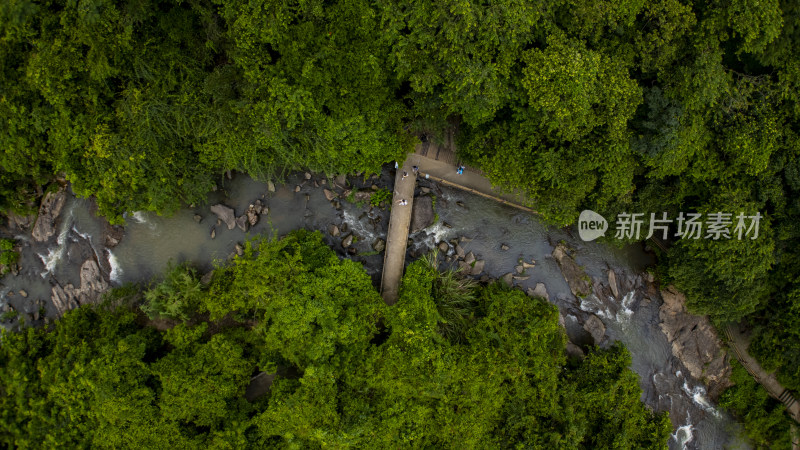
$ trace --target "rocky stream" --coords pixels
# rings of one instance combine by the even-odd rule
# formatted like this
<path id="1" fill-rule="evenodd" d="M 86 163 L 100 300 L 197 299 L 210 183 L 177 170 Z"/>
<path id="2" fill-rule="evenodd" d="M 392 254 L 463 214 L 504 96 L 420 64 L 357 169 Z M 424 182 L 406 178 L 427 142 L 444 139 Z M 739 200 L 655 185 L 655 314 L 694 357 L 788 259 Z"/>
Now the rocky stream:
<path id="1" fill-rule="evenodd" d="M 727 385 L 731 367 L 717 335 L 706 319 L 687 314 L 683 295 L 670 286 L 659 286 L 646 269 L 654 261 L 641 244 L 620 249 L 593 242 L 585 243 L 568 229 L 549 228 L 531 214 L 471 194 L 419 180 L 406 263 L 436 248 L 443 263 L 484 281 L 497 278 L 534 296 L 544 297 L 557 306 L 570 341 L 567 352 L 579 357 L 589 345 L 608 346 L 619 340 L 632 352 L 632 369 L 639 374 L 644 402 L 657 411 L 669 411 L 674 428 L 670 449 L 747 448 L 738 438 L 739 426 L 713 402 Z M 381 175 L 367 178 L 358 176 L 328 178 L 308 173 L 292 174 L 284 184 L 261 183 L 241 174 L 221 181 L 205 205 L 189 205 L 168 217 L 146 212 L 128 213 L 125 227 L 113 226 L 97 216 L 92 200 L 73 197 L 68 186 L 44 197 L 38 216 L 12 218 L 0 230 L 0 235 L 16 238 L 22 256 L 16 268 L 0 280 L 0 310 L 5 328 L 46 324 L 77 305 L 96 302 L 105 290 L 129 282 L 146 282 L 163 271 L 169 263 L 190 262 L 204 272 L 241 251 L 242 242 L 258 233 L 281 235 L 298 228 L 318 229 L 341 257 L 360 261 L 378 286 L 389 216 L 388 200 L 379 201 L 393 181 L 393 169 L 386 168 Z"/>

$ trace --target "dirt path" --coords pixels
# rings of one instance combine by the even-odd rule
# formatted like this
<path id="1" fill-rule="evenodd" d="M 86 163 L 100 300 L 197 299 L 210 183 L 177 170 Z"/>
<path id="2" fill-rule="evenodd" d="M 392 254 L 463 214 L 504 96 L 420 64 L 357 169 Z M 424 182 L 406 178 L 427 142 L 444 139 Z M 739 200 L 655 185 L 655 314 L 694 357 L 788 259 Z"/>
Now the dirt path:
<path id="1" fill-rule="evenodd" d="M 413 201 L 416 177 L 412 170 L 413 163 L 408 158 L 403 166 L 397 170 L 393 192 L 391 212 L 387 235 L 381 286 L 381 294 L 386 304 L 392 305 L 397 302 L 399 291 L 399 286 L 403 273 Z M 408 203 L 404 205 L 399 204 L 398 200 L 404 200 Z M 409 174 L 403 179 L 403 171 Z"/>
<path id="2" fill-rule="evenodd" d="M 800 423 L 800 403 L 791 394 L 791 393 L 780 384 L 773 374 L 766 372 L 754 358 L 747 353 L 749 342 L 748 336 L 742 333 L 737 325 L 731 325 L 726 328 L 725 333 L 738 359 L 755 380 L 763 386 L 771 396 L 777 399 L 785 405 L 788 413 L 796 422 Z"/>

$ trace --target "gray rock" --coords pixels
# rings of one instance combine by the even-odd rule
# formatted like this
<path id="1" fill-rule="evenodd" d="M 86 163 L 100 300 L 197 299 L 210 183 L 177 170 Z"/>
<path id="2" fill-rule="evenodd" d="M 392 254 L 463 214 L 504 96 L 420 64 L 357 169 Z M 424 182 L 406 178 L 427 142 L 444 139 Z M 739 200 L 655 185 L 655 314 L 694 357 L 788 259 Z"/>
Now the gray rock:
<path id="1" fill-rule="evenodd" d="M 346 186 L 347 181 L 346 179 L 346 175 L 342 174 L 337 176 L 336 176 L 334 181 L 336 185 L 340 186 L 341 188 L 345 188 Z"/>
<path id="2" fill-rule="evenodd" d="M 336 237 L 340 235 L 340 230 L 338 226 L 331 224 L 333 225 L 330 225 L 328 230 L 330 235 L 334 237 Z"/>
<path id="3" fill-rule="evenodd" d="M 8 212 L 6 213 L 8 220 L 8 222 L 12 229 L 16 229 L 21 231 L 26 232 L 31 228 L 36 218 L 37 217 L 33 214 L 25 216 L 18 215 L 12 212 Z"/>
<path id="4" fill-rule="evenodd" d="M 218 204 L 211 206 L 210 210 L 217 216 L 219 220 L 225 223 L 229 230 L 232 230 L 236 225 L 236 219 L 235 214 L 233 209 L 229 207 L 222 204 Z"/>
<path id="5" fill-rule="evenodd" d="M 19 292 L 18 292 L 21 297 L 26 298 L 28 297 L 28 295 L 26 291 L 21 289 Z"/>
<path id="6" fill-rule="evenodd" d="M 458 261 L 458 263 L 459 271 L 463 274 L 467 274 L 471 273 L 472 267 L 468 264 L 463 261 Z"/>
<path id="7" fill-rule="evenodd" d="M 471 275 L 479 275 L 484 270 L 485 262 L 484 260 L 478 260 L 472 265 Z"/>
<path id="8" fill-rule="evenodd" d="M 578 297 L 584 297 L 590 293 L 591 289 L 588 277 L 585 272 L 568 253 L 567 249 L 563 244 L 559 243 L 554 250 L 552 254 L 559 264 L 561 271 L 573 294 Z"/>
<path id="9" fill-rule="evenodd" d="M 216 235 L 216 232 L 214 228 L 212 228 L 210 235 L 210 237 L 212 240 L 215 239 Z"/>
<path id="10" fill-rule="evenodd" d="M 433 225 L 435 216 L 432 199 L 430 196 L 421 196 L 414 199 L 412 210 L 410 232 L 415 233 L 420 231 L 432 225 Z"/>
<path id="11" fill-rule="evenodd" d="M 354 235 L 350 234 L 343 239 L 342 244 L 341 244 L 343 248 L 347 248 L 351 246 L 353 242 L 353 236 Z"/>
<path id="12" fill-rule="evenodd" d="M 268 180 L 267 185 L 268 192 L 274 193 L 276 190 L 274 183 L 271 181 L 269 181 Z"/>
<path id="13" fill-rule="evenodd" d="M 464 258 L 465 256 L 465 252 L 463 248 L 459 245 L 456 245 L 455 248 L 456 255 L 460 258 Z"/>
<path id="14" fill-rule="evenodd" d="M 476 261 L 475 255 L 471 252 L 470 252 L 464 256 L 464 262 L 470 265 Z"/>
<path id="15" fill-rule="evenodd" d="M 445 221 L 443 221 L 442 224 L 444 227 L 449 229 L 453 228 L 453 226 L 447 222 Z"/>
<path id="16" fill-rule="evenodd" d="M 732 371 L 727 354 L 724 350 L 717 334 L 707 317 L 691 315 L 685 307 L 686 299 L 684 295 L 671 285 L 667 289 L 660 291 L 663 302 L 659 310 L 660 326 L 671 345 L 672 354 L 680 360 L 694 378 L 705 382 L 710 396 L 715 399 L 726 387 L 730 386 L 730 376 Z"/>
<path id="17" fill-rule="evenodd" d="M 550 298 L 544 283 L 537 283 L 535 288 L 528 288 L 527 294 L 532 297 L 537 297 L 546 299 L 549 302 Z"/>
<path id="18" fill-rule="evenodd" d="M 328 201 L 333 201 L 337 196 L 338 195 L 334 192 L 328 189 L 323 189 L 323 193 L 325 197 Z"/>
<path id="19" fill-rule="evenodd" d="M 600 345 L 605 335 L 606 330 L 605 326 L 602 322 L 597 316 L 592 314 L 589 317 L 584 324 L 583 327 L 592 337 L 596 345 Z"/>
<path id="20" fill-rule="evenodd" d="M 203 275 L 200 280 L 201 284 L 206 285 L 210 284 L 213 278 L 215 270 L 214 272 L 213 268 L 212 270 Z"/>
<path id="21" fill-rule="evenodd" d="M 90 259 L 83 263 L 80 270 L 80 288 L 75 288 L 71 283 L 63 287 L 57 284 L 51 289 L 51 300 L 53 304 L 61 314 L 80 305 L 94 303 L 100 299 L 102 294 L 110 287 L 101 274 L 100 269 L 96 261 Z"/>
<path id="22" fill-rule="evenodd" d="M 517 265 L 516 267 L 515 265 L 515 270 L 518 274 L 522 274 L 524 271 L 524 267 L 521 265 Z"/>
<path id="23" fill-rule="evenodd" d="M 512 279 L 519 281 L 525 281 L 529 279 L 531 277 L 529 276 L 522 276 L 516 275 L 512 277 L 514 278 Z"/>
<path id="24" fill-rule="evenodd" d="M 568 357 L 572 358 L 576 358 L 581 360 L 585 358 L 585 354 L 581 348 L 575 344 L 571 342 L 567 342 L 566 346 L 565 351 Z"/>
<path id="25" fill-rule="evenodd" d="M 438 249 L 442 252 L 446 252 L 449 250 L 449 246 L 447 242 L 446 242 L 443 241 L 438 244 Z"/>
<path id="26" fill-rule="evenodd" d="M 501 250 L 505 251 L 509 250 L 510 247 L 506 244 L 501 244 Z"/>
<path id="27" fill-rule="evenodd" d="M 501 281 L 510 287 L 514 286 L 513 285 L 513 273 L 509 272 L 501 277 Z"/>
<path id="28" fill-rule="evenodd" d="M 56 227 L 59 217 L 67 198 L 67 193 L 65 188 L 61 188 L 57 191 L 47 193 L 41 202 L 38 215 L 33 227 L 32 234 L 33 239 L 38 242 L 42 242 L 46 241 L 51 237 L 56 234 Z"/>
<path id="29" fill-rule="evenodd" d="M 422 193 L 425 194 L 429 194 L 431 191 L 431 189 L 426 187 L 422 187 L 421 190 Z"/>
<path id="30" fill-rule="evenodd" d="M 246 212 L 247 220 L 249 224 L 250 227 L 254 226 L 258 223 L 259 219 L 259 214 L 255 205 L 250 205 L 247 211 Z"/>
<path id="31" fill-rule="evenodd" d="M 354 195 L 354 199 L 356 203 L 369 203 L 371 199 L 372 193 L 365 191 L 357 191 Z"/>
<path id="32" fill-rule="evenodd" d="M 310 180 L 312 178 L 311 173 L 307 172 L 304 175 L 306 180 Z"/>
<path id="33" fill-rule="evenodd" d="M 193 218 L 196 223 L 200 223 L 202 220 L 202 216 L 198 214 L 195 214 L 193 217 Z"/>
<path id="34" fill-rule="evenodd" d="M 608 280 L 610 288 L 613 294 L 616 299 L 619 299 L 619 289 L 617 284 L 616 275 L 614 271 L 609 269 L 608 274 Z"/>
<path id="35" fill-rule="evenodd" d="M 269 392 L 272 384 L 278 373 L 269 374 L 265 372 L 261 372 L 249 380 L 250 382 L 245 391 L 245 398 L 249 403 Z"/>
<path id="36" fill-rule="evenodd" d="M 243 232 L 246 232 L 249 228 L 249 223 L 248 218 L 245 214 L 235 219 L 235 225 L 239 227 Z"/>
<path id="37" fill-rule="evenodd" d="M 530 263 L 523 261 L 521 261 L 521 266 L 522 264 L 523 269 L 530 269 L 535 267 L 535 261 L 531 260 L 533 261 Z"/>
<path id="38" fill-rule="evenodd" d="M 295 194 L 296 193 L 300 192 L 301 188 L 301 186 L 297 185 L 294 190 Z"/>
<path id="39" fill-rule="evenodd" d="M 471 238 L 468 238 L 464 236 L 461 236 L 459 240 L 461 241 L 459 242 L 470 242 L 474 239 Z"/>
<path id="40" fill-rule="evenodd" d="M 379 238 L 374 241 L 372 245 L 373 250 L 380 253 L 384 251 L 385 247 L 385 242 L 384 240 Z"/>
<path id="41" fill-rule="evenodd" d="M 235 246 L 235 251 L 238 256 L 242 256 L 243 254 L 243 247 L 239 244 L 237 243 Z"/>

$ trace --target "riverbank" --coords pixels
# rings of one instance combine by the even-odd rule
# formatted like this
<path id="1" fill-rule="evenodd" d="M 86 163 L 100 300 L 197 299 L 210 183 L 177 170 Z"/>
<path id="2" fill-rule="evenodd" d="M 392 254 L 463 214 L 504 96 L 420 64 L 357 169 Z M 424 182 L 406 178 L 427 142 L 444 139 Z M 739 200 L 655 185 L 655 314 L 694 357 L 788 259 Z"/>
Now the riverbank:
<path id="1" fill-rule="evenodd" d="M 653 261 L 638 245 L 619 250 L 577 240 L 568 232 L 543 225 L 531 214 L 425 180 L 420 180 L 414 194 L 431 198 L 432 223 L 411 234 L 406 259 L 412 260 L 445 243 L 447 249 L 442 251 L 444 264 L 469 265 L 477 277 L 509 279 L 523 291 L 544 292 L 559 308 L 571 340 L 579 345 L 607 345 L 621 340 L 632 352 L 633 369 L 639 374 L 644 402 L 657 411 L 669 411 L 676 429 L 670 445 L 674 448 L 709 448 L 731 442 L 731 421 L 713 407 L 702 384 L 672 355 L 671 346 L 660 327 L 660 299 L 650 293 L 643 270 Z M 373 245 L 385 238 L 388 216 L 386 208 L 370 205 L 371 194 L 391 187 L 394 170 L 389 166 L 376 178 L 348 177 L 329 180 L 313 174 L 295 173 L 284 185 L 272 186 L 239 175 L 225 181 L 204 206 L 186 207 L 169 218 L 147 213 L 130 214 L 124 234 L 113 247 L 108 247 L 103 221 L 91 215 L 91 201 L 67 198 L 56 233 L 45 244 L 26 239 L 21 275 L 3 278 L 2 298 L 22 313 L 31 315 L 30 305 L 36 300 L 44 300 L 49 318 L 59 312 L 50 300 L 54 284 L 81 286 L 79 267 L 88 259 L 97 259 L 101 275 L 110 285 L 141 281 L 161 273 L 169 262 L 191 261 L 204 271 L 212 269 L 215 260 L 224 260 L 236 252 L 236 246 L 255 233 L 283 234 L 293 229 L 304 228 L 323 231 L 326 243 L 341 257 L 361 262 L 377 287 L 383 258 Z M 570 250 L 570 255 L 591 281 L 592 295 L 582 300 L 574 295 L 554 251 L 562 240 Z M 230 230 L 209 208 L 219 203 L 233 210 L 234 219 L 245 216 L 258 199 L 266 209 L 245 233 L 237 224 Z M 596 295 L 610 290 L 609 270 L 614 271 L 618 295 Z M 467 258 L 469 254 L 484 265 L 479 272 Z M 18 295 L 21 288 L 29 295 L 25 300 Z"/>

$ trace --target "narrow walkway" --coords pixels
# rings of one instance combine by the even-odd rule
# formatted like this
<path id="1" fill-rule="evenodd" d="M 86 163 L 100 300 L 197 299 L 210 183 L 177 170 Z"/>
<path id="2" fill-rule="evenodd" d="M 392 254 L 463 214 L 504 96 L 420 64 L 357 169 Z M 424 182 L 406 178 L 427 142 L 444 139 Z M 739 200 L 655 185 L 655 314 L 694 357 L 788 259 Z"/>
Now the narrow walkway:
<path id="1" fill-rule="evenodd" d="M 387 235 L 381 284 L 381 294 L 385 304 L 392 305 L 397 302 L 399 291 L 399 286 L 403 273 L 413 201 L 416 180 L 416 176 L 412 169 L 413 163 L 408 159 L 397 171 L 395 179 L 392 201 L 391 212 Z M 407 205 L 398 204 L 399 200 L 407 200 Z M 403 179 L 403 172 L 409 173 L 407 177 Z"/>
<path id="2" fill-rule="evenodd" d="M 762 385 L 771 396 L 785 405 L 788 413 L 796 422 L 800 423 L 800 403 L 791 394 L 791 393 L 780 384 L 773 374 L 766 372 L 754 358 L 746 352 L 749 345 L 749 339 L 739 329 L 738 325 L 729 325 L 725 331 L 726 336 L 738 359 L 755 380 Z"/>
<path id="3" fill-rule="evenodd" d="M 433 180 L 439 183 L 467 191 L 531 213 L 537 212 L 526 205 L 525 197 L 519 193 L 510 193 L 495 189 L 481 171 L 468 166 L 461 175 L 457 174 L 458 159 L 449 148 L 437 146 L 431 142 L 417 145 L 414 155 L 410 155 L 407 161 L 411 161 L 420 168 L 420 177 Z"/>

